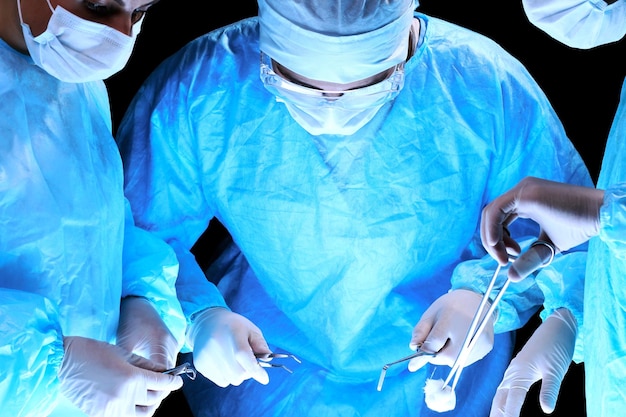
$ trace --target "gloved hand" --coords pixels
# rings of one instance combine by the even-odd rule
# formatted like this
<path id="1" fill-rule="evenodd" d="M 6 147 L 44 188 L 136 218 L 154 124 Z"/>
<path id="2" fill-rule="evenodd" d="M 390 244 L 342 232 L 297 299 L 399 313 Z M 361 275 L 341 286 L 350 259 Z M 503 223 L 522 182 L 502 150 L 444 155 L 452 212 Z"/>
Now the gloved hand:
<path id="1" fill-rule="evenodd" d="M 410 348 L 415 350 L 421 343 L 421 349 L 428 352 L 436 352 L 436 356 L 422 356 L 411 359 L 408 365 L 409 371 L 413 372 L 419 369 L 429 362 L 436 365 L 446 365 L 452 367 L 460 351 L 474 316 L 482 299 L 482 295 L 469 290 L 457 289 L 441 296 L 425 311 L 420 320 L 414 328 L 410 344 Z M 488 318 L 487 324 L 469 355 L 465 364 L 467 366 L 483 358 L 493 348 L 494 332 L 494 316 Z M 488 310 L 489 305 L 485 305 L 484 313 Z"/>
<path id="2" fill-rule="evenodd" d="M 539 239 L 554 244 L 557 251 L 564 251 L 583 243 L 599 233 L 599 211 L 603 202 L 604 192 L 596 189 L 555 182 L 532 177 L 527 177 L 510 190 L 497 198 L 482 210 L 481 231 L 482 243 L 487 252 L 503 266 L 508 263 L 508 253 L 516 255 L 520 253 L 520 246 L 508 234 L 506 227 L 518 218 L 528 218 L 538 223 L 541 229 Z M 521 280 L 534 271 L 544 262 L 545 256 L 537 256 L 538 251 L 546 250 L 544 246 L 537 246 L 522 254 L 509 268 L 508 277 L 514 282 Z"/>
<path id="3" fill-rule="evenodd" d="M 546 413 L 550 413 L 554 410 L 562 381 L 572 361 L 575 345 L 577 329 L 577 324 L 571 312 L 564 308 L 557 310 L 542 323 L 530 338 L 522 349 L 512 361 L 506 371 L 503 379 L 498 388 L 492 404 L 490 417 L 511 417 L 519 415 L 527 393 L 530 387 L 537 381 L 542 380 L 540 392 L 540 403 L 542 410 Z"/>
<path id="4" fill-rule="evenodd" d="M 60 390 L 67 398 L 90 417 L 133 416 L 152 416 L 162 400 L 162 393 L 179 389 L 183 383 L 181 377 L 164 374 L 152 371 L 159 367 L 145 358 L 133 354 L 120 347 L 96 340 L 80 337 L 64 337 L 65 355 L 59 372 Z"/>
<path id="5" fill-rule="evenodd" d="M 252 378 L 265 385 L 269 382 L 269 375 L 258 363 L 253 353 L 271 353 L 260 329 L 246 318 L 221 307 L 206 309 L 196 316 L 187 332 L 187 343 L 192 348 L 194 365 L 197 371 L 220 387 L 225 387 L 231 384 L 237 386 L 247 379 Z"/>
<path id="6" fill-rule="evenodd" d="M 163 371 L 171 368 L 175 365 L 179 347 L 178 343 L 163 321 L 150 301 L 141 297 L 125 297 L 121 303 L 119 324 L 117 334 L 117 345 L 122 347 L 126 350 L 149 359 L 158 366 L 158 370 Z"/>

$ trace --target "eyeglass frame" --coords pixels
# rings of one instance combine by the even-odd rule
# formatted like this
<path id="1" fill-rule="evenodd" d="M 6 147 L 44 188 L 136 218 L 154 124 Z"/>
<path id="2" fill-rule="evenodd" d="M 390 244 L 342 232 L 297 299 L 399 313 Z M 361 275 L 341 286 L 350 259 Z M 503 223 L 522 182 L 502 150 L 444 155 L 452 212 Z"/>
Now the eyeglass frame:
<path id="1" fill-rule="evenodd" d="M 390 74 L 382 80 L 373 84 L 349 90 L 326 90 L 309 87 L 292 81 L 279 74 L 273 69 L 273 59 L 261 50 L 260 55 L 260 78 L 266 88 L 279 99 L 289 102 L 301 107 L 337 107 L 345 109 L 364 109 L 374 107 L 387 101 L 393 100 L 403 88 L 405 76 L 404 67 L 405 62 L 396 64 Z M 373 101 L 362 99 L 372 96 L 381 96 Z"/>

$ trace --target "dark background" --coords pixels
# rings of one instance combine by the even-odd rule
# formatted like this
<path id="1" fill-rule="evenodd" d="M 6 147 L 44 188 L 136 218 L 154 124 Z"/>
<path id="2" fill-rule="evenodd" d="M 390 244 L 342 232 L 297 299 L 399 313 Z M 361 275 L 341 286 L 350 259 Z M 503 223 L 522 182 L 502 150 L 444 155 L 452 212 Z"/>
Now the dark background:
<path id="1" fill-rule="evenodd" d="M 435 16 L 474 30 L 493 39 L 523 63 L 546 93 L 562 121 L 569 136 L 587 164 L 593 178 L 597 180 L 606 139 L 618 104 L 621 85 L 626 75 L 626 40 L 589 50 L 577 50 L 566 47 L 528 23 L 519 0 L 498 0 L 480 1 L 422 0 L 418 10 L 428 15 Z M 110 92 L 115 130 L 128 104 L 143 81 L 158 64 L 189 41 L 204 33 L 238 20 L 257 14 L 256 0 L 245 0 L 219 6 L 220 11 L 214 11 L 203 2 L 188 0 L 161 0 L 147 15 L 132 58 L 125 70 L 106 81 Z M 572 365 L 563 383 L 556 410 L 551 416 L 585 416 L 584 379 L 583 365 Z M 157 413 L 157 417 L 184 417 L 191 416 L 182 394 L 179 390 L 166 399 Z M 523 417 L 544 416 L 538 405 L 538 386 L 534 385 L 521 412 Z M 536 316 L 518 335 L 518 346 L 522 345 L 539 321 Z M 206 240 L 201 252 L 197 246 L 197 255 L 212 247 L 214 241 Z"/>

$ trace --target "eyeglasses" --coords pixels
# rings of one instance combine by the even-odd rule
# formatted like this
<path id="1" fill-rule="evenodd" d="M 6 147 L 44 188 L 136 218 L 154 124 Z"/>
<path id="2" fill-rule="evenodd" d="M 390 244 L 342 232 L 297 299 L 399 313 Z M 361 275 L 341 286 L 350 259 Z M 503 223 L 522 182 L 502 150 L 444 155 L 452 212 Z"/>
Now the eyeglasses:
<path id="1" fill-rule="evenodd" d="M 395 98 L 404 85 L 404 62 L 396 65 L 390 75 L 383 80 L 371 85 L 355 89 L 340 91 L 322 90 L 304 86 L 291 81 L 274 72 L 271 58 L 261 51 L 260 58 L 260 77 L 266 88 L 279 99 L 300 107 L 311 108 L 332 106 L 348 110 L 355 109 L 355 110 L 375 107 Z"/>

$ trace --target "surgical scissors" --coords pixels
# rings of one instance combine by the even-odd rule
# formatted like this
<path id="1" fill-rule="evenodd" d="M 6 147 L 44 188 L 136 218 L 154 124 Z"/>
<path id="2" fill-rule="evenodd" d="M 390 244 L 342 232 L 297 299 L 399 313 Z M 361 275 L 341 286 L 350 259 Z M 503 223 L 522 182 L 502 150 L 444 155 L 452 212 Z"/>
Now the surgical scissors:
<path id="1" fill-rule="evenodd" d="M 390 366 L 406 361 L 407 361 L 420 356 L 434 356 L 437 354 L 433 352 L 428 352 L 421 349 L 421 345 L 419 345 L 416 352 L 410 355 L 398 360 L 385 364 L 382 368 L 377 387 L 377 391 L 381 391 L 386 374 L 386 373 Z"/>
<path id="2" fill-rule="evenodd" d="M 163 372 L 165 374 L 169 374 L 178 376 L 181 375 L 187 375 L 190 380 L 194 380 L 197 375 L 196 370 L 187 362 L 170 369 Z"/>
<path id="3" fill-rule="evenodd" d="M 277 358 L 290 358 L 298 363 L 302 362 L 295 355 L 287 353 L 255 353 L 255 356 L 258 360 L 259 366 L 266 368 L 281 368 L 285 370 L 290 373 L 293 373 L 293 371 L 283 364 L 275 363 L 271 362 L 272 359 Z"/>

